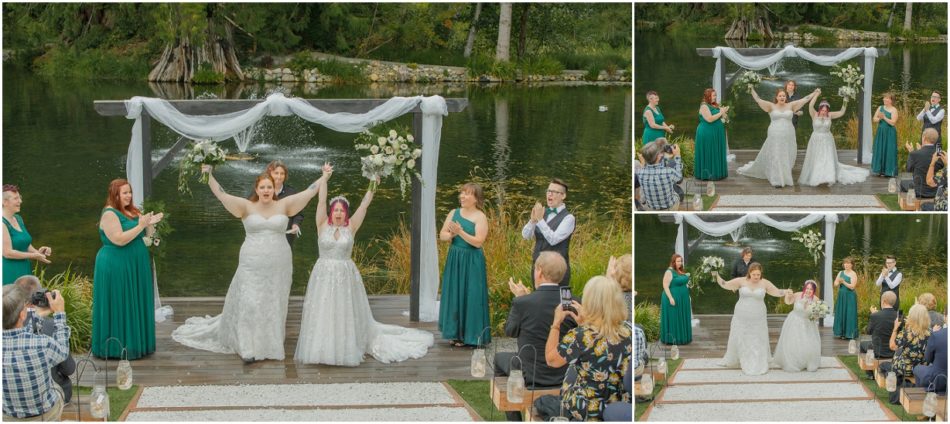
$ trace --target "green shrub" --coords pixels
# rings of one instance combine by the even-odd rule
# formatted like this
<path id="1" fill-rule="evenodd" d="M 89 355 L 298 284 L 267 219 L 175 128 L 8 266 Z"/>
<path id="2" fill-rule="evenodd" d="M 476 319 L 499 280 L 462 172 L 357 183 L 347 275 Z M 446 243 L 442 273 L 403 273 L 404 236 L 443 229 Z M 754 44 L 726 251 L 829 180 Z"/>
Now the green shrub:
<path id="1" fill-rule="evenodd" d="M 45 267 L 41 268 L 37 265 L 33 273 L 39 278 L 43 287 L 48 290 L 59 290 L 64 299 L 67 322 L 71 330 L 70 343 L 70 351 L 77 353 L 84 353 L 88 351 L 91 345 L 92 327 L 92 281 L 89 277 L 73 271 L 69 265 L 65 271 L 48 278 L 47 279 Z"/>
<path id="2" fill-rule="evenodd" d="M 486 55 L 479 54 L 477 55 L 472 55 L 466 63 L 466 67 L 470 77 L 477 77 L 491 74 L 494 63 L 494 60 Z"/>
<path id="3" fill-rule="evenodd" d="M 419 65 L 416 63 L 411 62 L 407 64 L 407 66 L 408 68 L 414 70 L 418 69 Z"/>
<path id="4" fill-rule="evenodd" d="M 601 71 L 604 69 L 600 64 L 594 64 L 586 68 L 587 72 L 584 77 L 585 80 L 590 81 L 597 81 Z"/>
<path id="5" fill-rule="evenodd" d="M 363 64 L 351 64 L 334 59 L 328 60 L 323 60 L 315 58 L 308 52 L 299 52 L 292 57 L 285 66 L 297 75 L 301 75 L 304 70 L 312 69 L 316 68 L 320 74 L 332 77 L 334 83 L 346 83 L 346 84 L 366 82 L 368 79 L 364 72 L 366 66 Z"/>
<path id="6" fill-rule="evenodd" d="M 130 46 L 123 50 L 113 49 L 95 49 L 81 50 L 59 47 L 52 48 L 44 54 L 35 58 L 33 62 L 33 67 L 38 74 L 51 77 L 62 78 L 106 79 L 123 80 L 145 80 L 151 68 L 149 64 L 150 54 L 145 47 L 135 46 Z"/>
<path id="7" fill-rule="evenodd" d="M 528 75 L 560 75 L 564 69 L 564 65 L 560 63 L 557 59 L 547 56 L 540 57 L 530 57 L 524 60 L 519 64 L 523 72 Z"/>
<path id="8" fill-rule="evenodd" d="M 634 322 L 643 328 L 646 339 L 648 343 L 657 341 L 660 333 L 660 308 L 655 304 L 647 302 L 642 302 L 635 306 L 635 317 Z"/>
<path id="9" fill-rule="evenodd" d="M 210 63 L 204 62 L 199 65 L 199 68 L 192 77 L 191 83 L 200 85 L 223 84 L 225 81 L 225 75 L 215 71 Z"/>

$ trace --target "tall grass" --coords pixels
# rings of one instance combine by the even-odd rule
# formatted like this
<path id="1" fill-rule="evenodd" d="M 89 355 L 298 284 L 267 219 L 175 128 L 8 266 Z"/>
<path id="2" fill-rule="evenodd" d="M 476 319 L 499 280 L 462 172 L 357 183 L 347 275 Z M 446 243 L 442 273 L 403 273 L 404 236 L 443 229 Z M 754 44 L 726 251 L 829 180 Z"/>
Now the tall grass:
<path id="1" fill-rule="evenodd" d="M 92 290 L 93 282 L 89 277 L 72 270 L 70 265 L 61 273 L 49 277 L 45 276 L 47 268 L 37 266 L 34 273 L 40 280 L 43 287 L 47 290 L 59 290 L 64 300 L 67 323 L 71 330 L 70 343 L 70 351 L 77 353 L 84 353 L 88 351 L 91 345 L 92 325 Z"/>
<path id="2" fill-rule="evenodd" d="M 660 329 L 660 309 L 658 305 L 647 302 L 642 302 L 635 307 L 635 316 L 634 323 L 641 326 L 643 329 L 647 342 L 654 342 L 658 340 Z"/>

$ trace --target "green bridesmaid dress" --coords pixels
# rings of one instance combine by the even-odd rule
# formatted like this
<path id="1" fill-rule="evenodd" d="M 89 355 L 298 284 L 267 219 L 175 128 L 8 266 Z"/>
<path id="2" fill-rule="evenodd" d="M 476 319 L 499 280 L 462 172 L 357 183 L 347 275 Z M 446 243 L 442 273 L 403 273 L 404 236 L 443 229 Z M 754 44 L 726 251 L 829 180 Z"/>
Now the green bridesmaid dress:
<path id="1" fill-rule="evenodd" d="M 452 240 L 446 259 L 442 277 L 442 289 L 440 302 L 439 329 L 444 340 L 461 340 L 467 345 L 487 344 L 491 341 L 490 329 L 482 334 L 483 329 L 490 326 L 486 264 L 483 250 L 473 246 L 464 241 L 461 236 L 455 236 Z M 459 223 L 464 231 L 471 235 L 475 235 L 475 223 L 466 219 L 461 215 L 460 210 L 456 208 L 452 220 Z"/>
<path id="2" fill-rule="evenodd" d="M 681 274 L 672 268 L 667 268 L 673 275 L 669 288 L 676 305 L 672 306 L 665 292 L 661 291 L 661 327 L 660 340 L 666 344 L 689 344 L 692 339 L 692 323 L 690 295 L 687 285 L 690 277 L 686 274 Z"/>
<path id="3" fill-rule="evenodd" d="M 642 144 L 645 145 L 652 142 L 657 138 L 664 137 L 665 131 L 661 129 L 657 129 L 650 127 L 646 116 L 641 116 L 644 127 L 642 138 Z M 654 110 L 647 106 L 644 110 L 644 115 L 645 115 L 648 110 L 652 112 L 655 124 L 661 126 L 665 123 L 665 119 L 658 105 Z"/>
<path id="4" fill-rule="evenodd" d="M 99 234 L 103 245 L 96 256 L 94 271 L 92 322 L 92 354 L 101 358 L 119 358 L 123 345 L 127 350 L 128 359 L 137 359 L 154 352 L 156 347 L 154 308 L 153 279 L 149 252 L 142 239 L 146 231 L 141 231 L 136 237 L 124 246 L 118 246 L 109 240 L 104 231 L 100 227 Z M 103 213 L 116 213 L 124 232 L 137 226 L 139 217 L 129 218 L 113 208 L 105 208 Z M 107 342 L 108 337 L 115 337 L 120 343 L 113 341 Z"/>
<path id="5" fill-rule="evenodd" d="M 9 259 L 4 257 L 2 261 L 3 269 L 3 285 L 11 284 L 19 277 L 32 274 L 32 267 L 29 259 Z M 16 230 L 6 218 L 3 218 L 3 222 L 7 229 L 11 239 L 13 251 L 27 252 L 32 242 L 32 237 L 28 232 L 19 214 L 14 215 L 20 229 Z"/>
<path id="6" fill-rule="evenodd" d="M 720 180 L 728 176 L 726 133 L 721 117 L 712 122 L 707 122 L 699 113 L 699 124 L 696 131 L 695 142 L 694 168 L 693 173 L 695 178 L 699 180 Z M 707 105 L 712 115 L 719 113 L 720 109 L 711 105 Z"/>
<path id="7" fill-rule="evenodd" d="M 857 339 L 859 334 L 858 329 L 858 321 L 857 300 L 856 293 L 851 289 L 843 285 L 839 285 L 838 294 L 835 304 L 834 313 L 834 323 L 833 332 L 836 337 L 843 337 L 847 339 Z M 842 271 L 837 275 L 851 285 L 851 279 Z"/>
<path id="8" fill-rule="evenodd" d="M 882 119 L 878 123 L 878 127 L 876 133 L 874 142 L 871 169 L 872 174 L 883 175 L 890 177 L 894 177 L 898 175 L 897 164 L 898 160 L 897 141 L 897 133 L 896 128 Z M 878 109 L 890 120 L 891 114 L 882 106 Z"/>

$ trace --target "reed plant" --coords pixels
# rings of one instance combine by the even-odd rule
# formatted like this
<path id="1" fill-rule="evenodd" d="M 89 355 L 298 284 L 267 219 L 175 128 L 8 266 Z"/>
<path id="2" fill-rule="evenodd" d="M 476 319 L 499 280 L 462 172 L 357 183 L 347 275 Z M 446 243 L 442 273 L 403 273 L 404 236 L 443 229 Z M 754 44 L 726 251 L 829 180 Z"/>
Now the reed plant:
<path id="1" fill-rule="evenodd" d="M 76 353 L 87 353 L 91 345 L 92 327 L 92 308 L 93 300 L 92 289 L 93 283 L 91 278 L 73 270 L 70 263 L 67 269 L 50 277 L 45 274 L 48 268 L 37 266 L 34 270 L 34 274 L 40 281 L 45 290 L 59 290 L 64 300 L 67 323 L 71 330 L 70 341 L 70 351 Z"/>
<path id="2" fill-rule="evenodd" d="M 660 331 L 660 309 L 658 305 L 647 302 L 642 302 L 635 306 L 634 315 L 634 323 L 642 327 L 647 342 L 657 342 Z"/>

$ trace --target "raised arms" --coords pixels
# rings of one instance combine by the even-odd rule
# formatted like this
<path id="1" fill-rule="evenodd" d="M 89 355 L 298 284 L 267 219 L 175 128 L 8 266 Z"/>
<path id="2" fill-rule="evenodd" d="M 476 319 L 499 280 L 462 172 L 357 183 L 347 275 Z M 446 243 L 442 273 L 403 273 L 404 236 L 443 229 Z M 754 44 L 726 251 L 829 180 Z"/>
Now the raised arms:
<path id="1" fill-rule="evenodd" d="M 809 102 L 808 111 L 813 120 L 817 117 L 818 113 L 819 112 L 815 109 L 815 105 L 817 100 L 817 96 L 813 96 Z"/>
<path id="2" fill-rule="evenodd" d="M 320 177 L 322 178 L 318 181 L 320 185 L 318 188 L 319 193 L 317 211 L 315 216 L 317 229 L 321 231 L 323 227 L 327 222 L 327 188 L 327 181 L 331 173 L 332 175 L 332 171 L 328 174 L 323 174 L 327 176 L 327 178 Z"/>
<path id="3" fill-rule="evenodd" d="M 836 119 L 841 117 L 845 114 L 847 107 L 848 102 L 848 98 L 846 97 L 843 102 L 842 106 L 840 110 L 835 112 L 829 112 L 829 118 L 834 119 Z"/>
<path id="4" fill-rule="evenodd" d="M 329 174 L 332 173 L 332 168 L 327 162 L 322 167 L 323 173 L 319 179 L 315 181 L 306 189 L 300 192 L 280 200 L 280 202 L 284 202 L 286 215 L 291 216 L 295 215 L 301 211 L 318 192 L 321 186 L 320 181 L 327 179 Z"/>
<path id="5" fill-rule="evenodd" d="M 212 172 L 213 167 L 210 165 L 202 165 L 201 170 L 209 175 L 209 187 L 214 195 L 218 198 L 226 209 L 234 216 L 238 218 L 243 218 L 247 212 L 247 206 L 249 201 L 246 199 L 231 195 L 225 192 L 214 176 Z"/>
<path id="6" fill-rule="evenodd" d="M 761 109 L 767 113 L 771 111 L 774 106 L 774 104 L 765 100 L 761 99 L 757 93 L 754 89 L 750 87 L 749 91 L 756 102 Z"/>
<path id="7" fill-rule="evenodd" d="M 798 100 L 793 101 L 788 103 L 792 110 L 796 111 L 803 107 L 807 103 L 811 101 L 816 98 L 821 93 L 821 89 L 817 89 L 811 93 L 803 98 Z"/>
<path id="8" fill-rule="evenodd" d="M 718 273 L 714 274 L 718 284 L 724 289 L 732 291 L 738 290 L 741 286 L 742 281 L 745 277 L 740 277 L 727 281 L 723 279 Z"/>
<path id="9" fill-rule="evenodd" d="M 355 234 L 359 228 L 366 215 L 369 206 L 373 198 L 374 192 L 370 190 L 367 190 L 358 208 L 350 219 L 350 227 L 351 233 Z M 377 176 L 377 185 L 380 179 Z"/>

